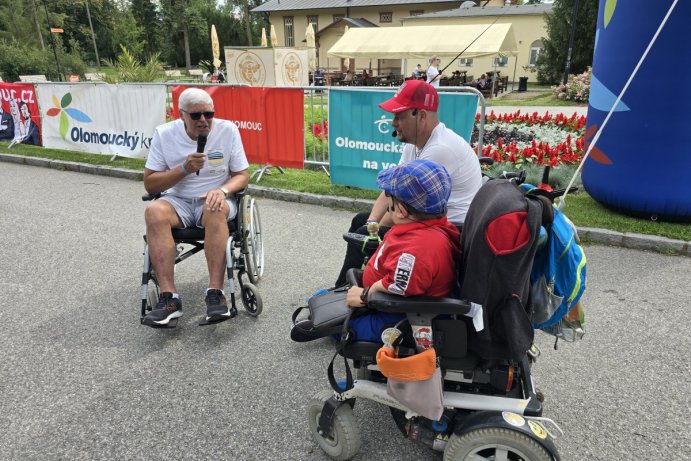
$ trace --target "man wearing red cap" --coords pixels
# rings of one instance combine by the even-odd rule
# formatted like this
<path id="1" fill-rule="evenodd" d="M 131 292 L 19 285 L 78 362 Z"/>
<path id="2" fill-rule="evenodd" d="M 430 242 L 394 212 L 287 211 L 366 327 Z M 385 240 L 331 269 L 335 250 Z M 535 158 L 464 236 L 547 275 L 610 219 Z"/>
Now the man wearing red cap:
<path id="1" fill-rule="evenodd" d="M 439 97 L 437 91 L 432 85 L 420 80 L 407 80 L 392 98 L 378 105 L 384 110 L 394 114 L 392 125 L 395 130 L 398 140 L 405 143 L 399 164 L 403 164 L 416 159 L 425 159 L 443 165 L 450 174 L 452 182 L 451 195 L 447 205 L 447 219 L 460 227 L 463 223 L 470 203 L 482 184 L 480 165 L 477 156 L 469 144 L 461 137 L 445 126 L 438 118 Z M 380 235 L 385 234 L 393 223 L 387 213 L 387 199 L 383 193 L 377 198 L 369 214 L 359 213 L 353 220 L 349 231 L 367 234 L 366 222 L 377 221 L 380 225 Z M 345 284 L 345 274 L 349 268 L 359 268 L 362 264 L 363 256 L 360 248 L 353 248 L 349 244 L 341 271 L 336 282 L 336 287 Z"/>

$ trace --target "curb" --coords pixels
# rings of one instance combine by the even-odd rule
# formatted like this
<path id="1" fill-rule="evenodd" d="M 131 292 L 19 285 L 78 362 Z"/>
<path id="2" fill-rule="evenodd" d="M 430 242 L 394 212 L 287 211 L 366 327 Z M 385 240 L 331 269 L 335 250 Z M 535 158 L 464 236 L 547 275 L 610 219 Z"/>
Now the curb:
<path id="1" fill-rule="evenodd" d="M 603 229 L 584 227 L 577 228 L 581 240 L 585 242 L 645 251 L 653 251 L 665 254 L 691 257 L 691 242 L 650 235 L 634 233 L 625 233 Z M 266 187 L 250 183 L 248 189 L 255 196 L 278 200 L 288 201 L 339 209 L 358 210 L 362 211 L 370 208 L 374 202 L 373 200 L 346 198 L 291 191 Z M 18 155 L 12 154 L 0 153 L 0 162 L 6 162 L 69 171 L 141 181 L 143 180 L 143 172 L 135 170 L 110 167 L 106 165 L 90 165 L 81 163 Z"/>

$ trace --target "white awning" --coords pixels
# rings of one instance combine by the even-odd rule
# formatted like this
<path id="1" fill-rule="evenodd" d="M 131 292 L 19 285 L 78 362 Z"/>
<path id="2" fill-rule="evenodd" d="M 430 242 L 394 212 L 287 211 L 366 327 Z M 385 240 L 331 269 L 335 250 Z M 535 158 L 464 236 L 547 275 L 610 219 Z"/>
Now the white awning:
<path id="1" fill-rule="evenodd" d="M 455 57 L 468 46 L 461 56 L 470 58 L 474 57 L 499 54 L 511 55 L 517 52 L 516 42 L 511 24 L 474 24 L 466 25 L 415 26 L 391 27 L 351 28 L 328 52 L 328 57 L 357 58 L 399 59 L 442 57 Z"/>

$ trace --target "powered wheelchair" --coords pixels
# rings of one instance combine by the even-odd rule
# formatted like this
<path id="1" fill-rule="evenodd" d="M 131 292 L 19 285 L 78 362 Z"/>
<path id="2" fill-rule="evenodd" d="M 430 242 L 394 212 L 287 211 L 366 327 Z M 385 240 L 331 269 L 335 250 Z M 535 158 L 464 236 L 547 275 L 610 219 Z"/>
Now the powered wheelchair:
<path id="1" fill-rule="evenodd" d="M 259 207 L 254 198 L 245 189 L 235 194 L 238 210 L 235 219 L 228 221 L 229 235 L 226 245 L 227 296 L 229 294 L 231 317 L 237 313 L 235 297 L 235 272 L 237 272 L 237 281 L 239 285 L 242 304 L 249 315 L 256 317 L 262 312 L 263 304 L 261 296 L 256 286 L 264 272 L 264 250 Z M 144 258 L 141 289 L 141 322 L 157 303 L 159 298 L 159 287 L 157 278 L 149 256 L 149 250 L 145 233 L 143 237 L 145 242 L 143 254 Z M 204 229 L 196 227 L 171 230 L 176 246 L 175 265 L 204 249 Z M 147 194 L 142 196 L 142 201 L 151 201 L 159 198 L 162 194 Z M 173 328 L 177 326 L 177 317 L 165 325 L 155 328 Z M 205 319 L 199 325 L 210 325 Z M 245 274 L 249 281 L 242 281 Z"/>
<path id="2" fill-rule="evenodd" d="M 331 389 L 312 397 L 307 409 L 310 431 L 321 449 L 334 460 L 349 460 L 360 450 L 361 434 L 353 413 L 356 398 L 365 398 L 388 406 L 396 424 L 405 437 L 443 452 L 444 461 L 478 460 L 547 461 L 560 459 L 554 440 L 564 433 L 555 422 L 542 416 L 542 395 L 535 387 L 530 368 L 541 352 L 533 343 L 534 331 L 529 319 L 530 268 L 540 241 L 540 227 L 550 223 L 551 200 L 537 196 L 527 198 L 512 182 L 502 179 L 489 181 L 478 193 L 468 213 L 462 235 L 463 256 L 459 262 L 460 298 L 402 297 L 379 292 L 370 295 L 367 308 L 377 312 L 405 314 L 406 320 L 396 325 L 398 339 L 393 344 L 398 359 L 410 358 L 430 349 L 434 349 L 437 375 L 442 375 L 433 392 L 418 396 L 417 411 L 392 395 L 390 380 L 379 359 L 383 343 L 359 341 L 344 323 L 335 358 L 339 355 L 343 357 L 346 378 L 339 381 L 335 378 L 332 361 L 328 371 Z M 425 402 L 438 399 L 439 420 L 421 416 Z M 344 239 L 367 248 L 367 237 L 348 233 Z M 348 284 L 360 285 L 361 277 L 354 268 L 348 272 Z M 381 336 L 386 344 L 387 328 Z M 478 320 L 477 303 L 482 305 Z M 356 371 L 351 372 L 349 360 Z"/>

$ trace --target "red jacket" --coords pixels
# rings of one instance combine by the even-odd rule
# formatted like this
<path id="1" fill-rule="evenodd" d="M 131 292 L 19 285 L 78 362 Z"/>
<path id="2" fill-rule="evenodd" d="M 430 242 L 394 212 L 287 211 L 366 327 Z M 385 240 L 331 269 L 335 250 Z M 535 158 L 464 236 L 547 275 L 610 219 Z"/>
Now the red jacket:
<path id="1" fill-rule="evenodd" d="M 380 279 L 389 292 L 404 296 L 424 295 L 438 297 L 447 296 L 455 289 L 457 277 L 455 261 L 460 252 L 460 235 L 458 229 L 445 218 L 441 218 L 395 225 L 388 231 L 379 247 L 366 266 L 363 276 L 363 286 L 368 287 Z"/>

